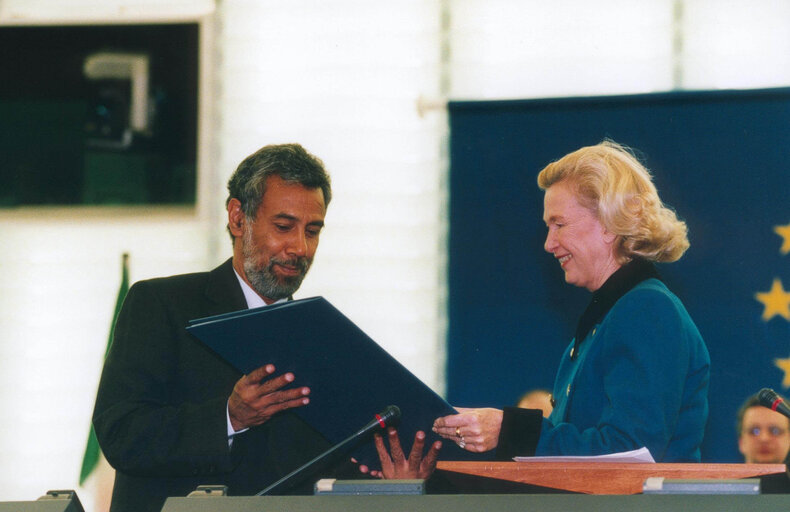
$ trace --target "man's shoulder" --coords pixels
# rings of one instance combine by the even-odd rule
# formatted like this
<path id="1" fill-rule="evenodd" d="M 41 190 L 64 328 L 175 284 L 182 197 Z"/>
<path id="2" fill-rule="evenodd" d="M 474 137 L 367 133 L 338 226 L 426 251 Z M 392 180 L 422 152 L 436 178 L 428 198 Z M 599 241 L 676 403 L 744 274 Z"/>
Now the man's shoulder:
<path id="1" fill-rule="evenodd" d="M 158 277 L 141 280 L 134 283 L 130 290 L 131 291 L 147 290 L 158 294 L 169 295 L 179 295 L 183 294 L 192 295 L 199 293 L 206 288 L 210 281 L 226 281 L 230 279 L 232 275 L 232 267 L 229 260 L 210 271 L 193 272 L 173 275 L 164 277 Z"/>
<path id="2" fill-rule="evenodd" d="M 169 287 L 185 284 L 205 282 L 207 280 L 210 273 L 209 271 L 202 271 L 198 272 L 194 272 L 157 277 L 141 280 L 135 283 L 137 285 L 160 287 Z"/>

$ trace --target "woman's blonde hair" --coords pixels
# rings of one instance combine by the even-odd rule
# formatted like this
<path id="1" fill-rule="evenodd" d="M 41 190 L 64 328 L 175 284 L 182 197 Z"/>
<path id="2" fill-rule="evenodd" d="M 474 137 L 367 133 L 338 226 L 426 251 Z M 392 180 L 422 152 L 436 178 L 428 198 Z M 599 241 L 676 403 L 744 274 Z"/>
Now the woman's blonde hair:
<path id="1" fill-rule="evenodd" d="M 567 180 L 575 187 L 579 202 L 592 211 L 607 230 L 617 236 L 615 252 L 620 264 L 636 256 L 650 261 L 669 262 L 678 260 L 689 247 L 686 224 L 677 218 L 676 214 L 662 203 L 648 171 L 626 147 L 607 140 L 597 145 L 581 148 L 546 166 L 538 175 L 538 184 L 542 191 L 561 181 Z"/>

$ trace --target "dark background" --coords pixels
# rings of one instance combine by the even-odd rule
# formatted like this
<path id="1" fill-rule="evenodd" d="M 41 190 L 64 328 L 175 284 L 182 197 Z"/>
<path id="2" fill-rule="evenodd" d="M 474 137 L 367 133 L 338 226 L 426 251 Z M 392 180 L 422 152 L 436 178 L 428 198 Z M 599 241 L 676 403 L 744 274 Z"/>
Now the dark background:
<path id="1" fill-rule="evenodd" d="M 106 204 L 194 204 L 195 189 L 199 30 L 197 24 L 163 24 L 159 25 L 140 25 L 0 27 L 0 206 Z M 148 133 L 135 134 L 133 144 L 125 148 L 98 147 L 94 130 L 98 109 L 102 109 L 103 121 L 114 129 L 128 124 L 128 80 L 88 80 L 83 73 L 84 59 L 97 51 L 145 54 L 149 56 L 150 102 L 153 122 Z"/>

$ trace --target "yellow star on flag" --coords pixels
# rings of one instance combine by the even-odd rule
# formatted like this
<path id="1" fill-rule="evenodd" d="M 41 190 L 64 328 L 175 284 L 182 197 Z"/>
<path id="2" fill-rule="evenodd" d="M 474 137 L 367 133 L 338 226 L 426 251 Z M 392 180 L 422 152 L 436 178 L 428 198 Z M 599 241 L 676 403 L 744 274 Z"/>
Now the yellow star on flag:
<path id="1" fill-rule="evenodd" d="M 780 278 L 775 278 L 770 291 L 766 293 L 760 291 L 754 295 L 756 299 L 764 304 L 765 308 L 762 317 L 764 321 L 769 321 L 774 315 L 779 315 L 790 321 L 790 294 L 783 289 Z"/>
<path id="2" fill-rule="evenodd" d="M 790 224 L 782 226 L 775 226 L 774 231 L 783 238 L 783 244 L 779 251 L 783 254 L 787 254 L 790 253 Z"/>
<path id="3" fill-rule="evenodd" d="M 775 358 L 773 364 L 784 372 L 784 377 L 781 385 L 785 388 L 790 388 L 790 358 Z"/>

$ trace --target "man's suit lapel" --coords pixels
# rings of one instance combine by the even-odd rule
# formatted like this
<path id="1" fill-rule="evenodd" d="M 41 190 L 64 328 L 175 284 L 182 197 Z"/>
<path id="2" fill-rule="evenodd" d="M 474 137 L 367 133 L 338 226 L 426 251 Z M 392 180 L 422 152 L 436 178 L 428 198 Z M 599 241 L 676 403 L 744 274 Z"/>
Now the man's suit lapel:
<path id="1" fill-rule="evenodd" d="M 233 269 L 232 264 L 232 259 L 228 259 L 222 264 L 210 272 L 205 291 L 205 296 L 208 302 L 209 315 L 220 314 L 238 310 L 247 309 L 247 304 L 245 298 Z"/>

